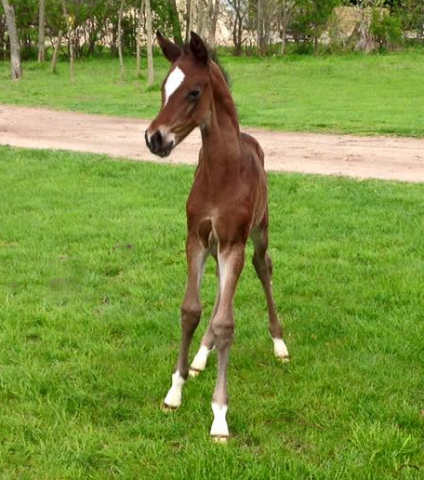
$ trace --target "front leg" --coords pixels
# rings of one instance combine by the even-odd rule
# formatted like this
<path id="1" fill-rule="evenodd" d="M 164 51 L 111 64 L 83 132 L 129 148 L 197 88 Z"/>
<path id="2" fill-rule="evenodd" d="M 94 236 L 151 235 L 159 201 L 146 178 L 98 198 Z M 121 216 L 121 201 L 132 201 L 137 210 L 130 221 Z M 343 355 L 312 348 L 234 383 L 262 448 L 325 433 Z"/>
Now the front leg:
<path id="1" fill-rule="evenodd" d="M 245 247 L 244 243 L 238 243 L 219 250 L 218 257 L 220 281 L 220 299 L 216 314 L 212 320 L 212 329 L 214 337 L 214 341 L 218 354 L 218 375 L 212 401 L 212 408 L 214 416 L 214 420 L 212 424 L 210 433 L 213 438 L 218 441 L 226 441 L 229 435 L 228 424 L 227 426 L 226 415 L 228 408 L 227 379 L 227 371 L 230 349 L 232 344 L 234 332 L 233 301 L 236 288 L 239 277 L 244 265 Z"/>
<path id="2" fill-rule="evenodd" d="M 189 232 L 186 243 L 186 254 L 188 266 L 188 277 L 186 290 L 183 302 L 181 308 L 181 315 L 182 337 L 178 361 L 176 368 L 172 376 L 172 385 L 165 398 L 164 407 L 172 409 L 178 408 L 181 404 L 182 398 L 182 388 L 189 374 L 188 358 L 189 350 L 192 338 L 200 320 L 202 310 L 200 300 L 199 291 L 201 282 L 208 253 L 197 236 Z"/>
<path id="3" fill-rule="evenodd" d="M 211 253 L 215 260 L 217 264 L 216 268 L 216 272 L 218 283 L 218 288 L 215 302 L 208 327 L 202 339 L 200 347 L 190 366 L 189 375 L 195 377 L 200 373 L 205 370 L 207 362 L 208 357 L 211 352 L 215 347 L 214 340 L 214 336 L 212 328 L 212 323 L 217 311 L 220 299 L 220 284 L 219 269 L 218 258 L 217 254 L 216 249 L 211 251 Z"/>

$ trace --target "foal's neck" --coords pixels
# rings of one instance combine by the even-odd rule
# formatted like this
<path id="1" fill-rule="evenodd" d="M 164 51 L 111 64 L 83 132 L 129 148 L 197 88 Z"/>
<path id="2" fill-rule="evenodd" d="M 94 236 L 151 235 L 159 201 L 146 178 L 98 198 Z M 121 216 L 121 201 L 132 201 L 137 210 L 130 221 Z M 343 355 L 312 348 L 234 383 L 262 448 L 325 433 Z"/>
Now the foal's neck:
<path id="1" fill-rule="evenodd" d="M 236 108 L 226 81 L 217 65 L 213 62 L 212 66 L 211 79 L 212 95 L 213 97 L 210 117 L 201 127 L 203 151 L 205 157 L 209 158 L 215 162 L 224 163 L 235 165 L 239 159 L 241 146 L 240 141 L 240 130 Z"/>

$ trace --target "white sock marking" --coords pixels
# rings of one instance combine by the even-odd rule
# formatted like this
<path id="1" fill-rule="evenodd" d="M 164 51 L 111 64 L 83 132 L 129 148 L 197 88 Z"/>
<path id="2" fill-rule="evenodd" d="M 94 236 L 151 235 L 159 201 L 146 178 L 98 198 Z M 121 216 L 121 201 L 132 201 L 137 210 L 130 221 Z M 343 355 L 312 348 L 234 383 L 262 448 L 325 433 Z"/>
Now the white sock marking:
<path id="1" fill-rule="evenodd" d="M 220 407 L 217 403 L 212 403 L 212 408 L 214 415 L 214 420 L 211 427 L 210 434 L 211 436 L 224 437 L 228 437 L 229 433 L 228 426 L 226 420 L 226 415 L 228 408 L 226 404 Z"/>
<path id="2" fill-rule="evenodd" d="M 178 370 L 172 375 L 172 385 L 165 398 L 164 403 L 165 405 L 173 408 L 177 408 L 181 405 L 182 395 L 182 388 L 185 382 L 184 378 L 180 374 Z"/>
<path id="3" fill-rule="evenodd" d="M 165 86 L 165 105 L 166 105 L 171 95 L 174 93 L 184 80 L 185 76 L 184 72 L 178 67 L 176 67 L 170 74 L 167 79 Z"/>
<path id="4" fill-rule="evenodd" d="M 276 356 L 287 361 L 288 361 L 289 357 L 289 353 L 286 345 L 283 339 L 275 338 L 273 338 L 274 346 L 274 352 Z"/>
<path id="5" fill-rule="evenodd" d="M 191 368 L 197 371 L 203 371 L 206 367 L 207 360 L 209 355 L 211 351 L 205 345 L 201 345 L 196 355 L 193 360 L 190 368 Z"/>

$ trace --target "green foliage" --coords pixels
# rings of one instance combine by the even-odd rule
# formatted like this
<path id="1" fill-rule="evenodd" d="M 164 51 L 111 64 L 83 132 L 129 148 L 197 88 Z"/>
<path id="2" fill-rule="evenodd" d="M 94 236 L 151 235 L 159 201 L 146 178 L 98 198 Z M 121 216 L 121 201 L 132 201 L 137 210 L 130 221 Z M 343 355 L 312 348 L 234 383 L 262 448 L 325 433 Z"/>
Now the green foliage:
<path id="1" fill-rule="evenodd" d="M 339 0 L 261 0 L 263 20 L 258 23 L 258 0 L 235 0 L 221 4 L 221 21 L 225 18 L 226 26 L 231 32 L 235 46 L 234 53 L 239 56 L 243 51 L 249 55 L 258 53 L 262 55 L 274 53 L 276 46 L 281 48 L 279 38 L 284 27 L 290 39 L 295 42 L 297 53 L 320 53 L 319 45 L 321 37 L 331 26 L 329 20 L 335 8 L 340 5 L 354 5 L 362 7 L 385 7 L 390 9 L 392 18 L 374 18 L 373 29 L 381 50 L 400 45 L 400 36 L 406 37 L 408 41 L 422 44 L 424 40 L 424 2 L 413 0 L 360 0 L 355 1 Z M 117 56 L 117 40 L 119 1 L 103 0 L 65 0 L 74 31 L 74 51 L 77 57 L 90 56 L 107 51 Z M 10 0 L 15 9 L 22 50 L 22 56 L 24 60 L 37 58 L 38 32 L 38 0 Z M 184 26 L 183 22 L 187 22 L 186 4 L 179 5 L 179 15 L 175 15 L 173 6 L 176 0 L 152 0 L 152 12 L 153 29 L 162 31 L 167 37 L 180 39 Z M 136 47 L 136 28 L 141 0 L 126 0 L 122 24 L 123 37 L 122 41 L 123 49 L 127 54 L 134 54 Z M 61 0 L 46 0 L 46 24 L 47 38 L 54 41 L 60 28 L 65 32 L 64 40 L 67 36 Z M 340 42 L 333 48 L 329 48 L 331 52 L 350 48 Z M 6 40 L 4 29 L 0 29 L 0 44 Z M 260 47 L 252 40 L 261 38 Z M 256 28 L 261 25 L 259 36 Z"/>
<path id="2" fill-rule="evenodd" d="M 412 37 L 412 40 L 419 41 L 424 39 L 424 2 L 415 0 L 399 0 L 394 8 L 394 10 L 400 18 L 402 22 L 402 30 Z"/>
<path id="3" fill-rule="evenodd" d="M 287 342 L 292 354 L 292 363 L 283 366 L 273 356 L 263 292 L 248 260 L 236 296 L 236 336 L 231 357 L 229 375 L 231 404 L 228 419 L 233 437 L 227 446 L 213 444 L 207 436 L 212 418 L 210 404 L 216 373 L 216 355 L 203 375 L 187 383 L 182 409 L 170 415 L 160 410 L 180 344 L 179 309 L 185 285 L 184 235 L 185 231 L 184 203 L 193 178 L 193 168 L 113 160 L 100 156 L 44 151 L 29 151 L 0 147 L 0 310 L 0 387 L 0 468 L 2 480 L 159 480 L 247 480 L 337 480 L 421 480 L 424 466 L 423 429 L 424 320 L 423 315 L 424 251 L 424 185 L 293 175 L 270 175 L 270 250 L 274 263 L 273 283 L 277 306 L 285 325 Z M 209 262 L 202 292 L 204 316 L 194 342 L 197 347 L 213 305 L 215 286 L 214 265 Z"/>
<path id="4" fill-rule="evenodd" d="M 383 49 L 392 49 L 399 46 L 402 40 L 402 31 L 400 18 L 390 15 L 382 15 L 375 11 L 373 14 L 372 21 L 370 27 L 370 31 L 379 46 L 380 51 Z"/>
<path id="5" fill-rule="evenodd" d="M 67 10 L 74 32 L 74 50 L 77 58 L 88 55 L 92 55 L 106 48 L 114 54 L 116 53 L 118 15 L 120 2 L 108 0 L 65 0 Z M 38 33 L 38 0 L 16 0 L 13 2 L 17 21 L 17 27 L 21 42 L 22 58 L 26 60 L 37 58 Z M 140 5 L 140 0 L 126 0 L 124 16 L 122 22 L 123 36 L 122 40 L 123 50 L 128 53 L 134 53 L 136 48 L 136 37 L 137 17 Z M 46 30 L 47 36 L 55 39 L 60 29 L 64 32 L 64 38 L 67 38 L 66 25 L 63 13 L 62 0 L 46 0 Z M 170 19 L 169 10 L 169 4 L 167 0 L 152 0 L 152 7 L 154 11 L 153 20 L 153 29 L 160 29 L 166 34 L 172 34 L 172 22 L 176 22 L 175 18 Z"/>
<path id="6" fill-rule="evenodd" d="M 297 14 L 295 18 L 293 28 L 297 35 L 301 35 L 305 38 L 311 38 L 316 45 L 319 38 L 328 25 L 328 21 L 335 7 L 341 4 L 341 0 L 299 0 L 296 2 L 297 10 L 296 9 Z"/>
<path id="7" fill-rule="evenodd" d="M 38 37 L 38 33 L 37 29 L 33 27 L 34 24 L 38 24 L 37 18 L 38 12 L 38 0 L 34 0 L 16 1 L 10 2 L 13 6 L 15 13 L 15 18 L 21 45 L 21 54 L 22 60 L 37 59 L 37 49 L 36 44 Z"/>

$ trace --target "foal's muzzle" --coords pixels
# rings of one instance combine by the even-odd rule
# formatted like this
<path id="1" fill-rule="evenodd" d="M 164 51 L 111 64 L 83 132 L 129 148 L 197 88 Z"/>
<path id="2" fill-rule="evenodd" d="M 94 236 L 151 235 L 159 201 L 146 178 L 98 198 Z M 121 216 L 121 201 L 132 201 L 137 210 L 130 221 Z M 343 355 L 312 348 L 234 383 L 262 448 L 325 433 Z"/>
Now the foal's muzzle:
<path id="1" fill-rule="evenodd" d="M 175 144 L 174 140 L 168 141 L 166 139 L 158 129 L 154 134 L 150 136 L 147 129 L 145 133 L 145 138 L 146 144 L 151 152 L 161 157 L 165 157 L 170 154 Z"/>

